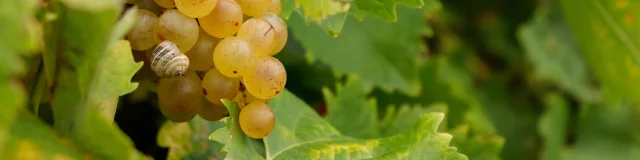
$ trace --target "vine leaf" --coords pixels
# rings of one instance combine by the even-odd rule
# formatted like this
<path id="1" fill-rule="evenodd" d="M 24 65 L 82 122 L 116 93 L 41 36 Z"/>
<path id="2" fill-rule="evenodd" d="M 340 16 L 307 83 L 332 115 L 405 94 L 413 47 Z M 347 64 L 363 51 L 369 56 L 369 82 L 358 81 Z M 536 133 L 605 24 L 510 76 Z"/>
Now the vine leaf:
<path id="1" fill-rule="evenodd" d="M 269 104 L 277 119 L 273 132 L 263 139 L 266 151 L 266 156 L 262 157 L 254 150 L 238 125 L 237 119 L 239 110 L 231 101 L 223 100 L 230 112 L 230 117 L 224 120 L 227 124 L 226 128 L 220 129 L 213 133 L 210 138 L 225 144 L 223 151 L 228 151 L 227 156 L 233 159 L 243 158 L 260 159 L 300 159 L 329 158 L 343 157 L 349 159 L 376 158 L 383 159 L 468 159 L 465 155 L 458 153 L 455 147 L 448 147 L 452 136 L 444 133 L 440 133 L 436 131 L 440 123 L 444 118 L 444 113 L 434 113 L 422 115 L 419 121 L 409 130 L 403 133 L 384 138 L 365 140 L 360 140 L 341 135 L 327 122 L 320 117 L 304 102 L 285 90 L 275 98 L 271 100 Z"/>
<path id="2" fill-rule="evenodd" d="M 208 159 L 212 158 L 217 159 L 224 159 L 225 154 L 221 151 L 222 147 L 222 144 L 215 142 L 209 140 L 209 134 L 225 126 L 224 122 L 216 121 L 211 122 L 205 120 L 198 116 L 197 116 L 187 123 L 176 123 L 168 121 L 161 127 L 157 137 L 158 145 L 164 147 L 168 147 L 169 151 L 167 159 L 171 160 L 184 159 Z"/>
<path id="3" fill-rule="evenodd" d="M 367 94 L 362 87 L 362 82 L 354 77 L 350 77 L 344 85 L 340 84 L 336 84 L 336 94 L 334 96 L 328 88 L 323 88 L 322 90 L 327 107 L 327 113 L 326 120 L 339 131 L 343 135 L 362 139 L 375 138 L 379 138 L 378 123 L 377 117 L 378 118 L 376 101 L 374 99 L 368 100 L 366 98 Z M 409 124 L 412 125 L 416 122 Z"/>
<path id="4" fill-rule="evenodd" d="M 640 16 L 637 12 L 640 6 L 640 1 L 612 1 L 590 0 L 561 0 L 561 6 L 568 24 L 572 30 L 578 41 L 579 45 L 596 76 L 600 80 L 605 102 L 611 103 L 619 103 L 623 101 L 630 101 L 637 105 L 640 105 L 640 86 L 636 85 L 629 85 L 640 81 L 640 30 L 636 27 L 639 25 L 636 17 Z"/>

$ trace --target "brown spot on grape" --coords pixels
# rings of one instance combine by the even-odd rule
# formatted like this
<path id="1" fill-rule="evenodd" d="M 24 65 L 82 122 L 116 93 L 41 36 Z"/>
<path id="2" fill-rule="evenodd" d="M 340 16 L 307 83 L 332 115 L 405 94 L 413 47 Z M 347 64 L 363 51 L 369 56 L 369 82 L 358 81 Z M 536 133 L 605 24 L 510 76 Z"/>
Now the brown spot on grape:
<path id="1" fill-rule="evenodd" d="M 238 26 L 239 24 L 239 22 L 234 22 L 234 26 Z"/>
<path id="2" fill-rule="evenodd" d="M 203 89 L 202 91 L 205 96 L 207 95 L 207 93 L 206 89 Z"/>
<path id="3" fill-rule="evenodd" d="M 237 74 L 237 71 L 233 71 L 234 74 Z"/>

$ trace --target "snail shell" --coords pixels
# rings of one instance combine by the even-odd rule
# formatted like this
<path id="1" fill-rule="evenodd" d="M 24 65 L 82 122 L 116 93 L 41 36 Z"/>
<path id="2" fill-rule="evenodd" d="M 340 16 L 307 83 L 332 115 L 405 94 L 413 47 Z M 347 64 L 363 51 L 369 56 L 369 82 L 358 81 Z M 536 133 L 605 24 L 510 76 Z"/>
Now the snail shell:
<path id="1" fill-rule="evenodd" d="M 151 64 L 151 68 L 159 77 L 163 77 L 178 76 L 184 75 L 188 68 L 189 64 L 189 60 L 187 56 L 180 52 L 180 51 L 176 44 L 170 41 L 163 41 L 153 50 L 152 55 Z"/>

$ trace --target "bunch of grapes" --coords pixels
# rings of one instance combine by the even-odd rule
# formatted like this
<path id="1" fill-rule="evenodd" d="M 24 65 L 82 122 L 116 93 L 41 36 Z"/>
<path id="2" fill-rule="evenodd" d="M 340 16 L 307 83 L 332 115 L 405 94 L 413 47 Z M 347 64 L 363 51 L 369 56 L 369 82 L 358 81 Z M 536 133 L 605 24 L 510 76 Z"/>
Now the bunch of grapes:
<path id="1" fill-rule="evenodd" d="M 280 52 L 285 46 L 288 34 L 285 22 L 280 18 L 281 0 L 131 0 L 127 2 L 138 6 L 138 22 L 125 38 L 130 42 L 135 58 L 145 60 L 145 66 L 137 73 L 136 77 L 146 77 L 142 80 L 151 83 L 158 96 L 160 110 L 170 121 L 181 122 L 188 121 L 197 115 L 209 121 L 219 120 L 228 113 L 221 100 L 226 99 L 236 101 L 241 109 L 239 120 L 240 126 L 247 135 L 253 138 L 263 138 L 271 132 L 275 123 L 275 117 L 267 103 L 284 89 L 287 77 L 285 69 L 281 62 L 272 56 Z"/>

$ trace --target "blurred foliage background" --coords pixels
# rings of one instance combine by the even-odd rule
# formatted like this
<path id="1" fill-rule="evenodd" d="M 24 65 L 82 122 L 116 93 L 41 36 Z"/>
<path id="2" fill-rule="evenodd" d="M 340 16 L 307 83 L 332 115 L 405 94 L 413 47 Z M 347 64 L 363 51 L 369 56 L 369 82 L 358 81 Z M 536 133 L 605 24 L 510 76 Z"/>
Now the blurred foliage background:
<path id="1" fill-rule="evenodd" d="M 285 95 L 271 103 L 270 107 L 311 107 L 325 121 L 309 123 L 336 129 L 322 133 L 348 136 L 353 143 L 366 142 L 353 140 L 398 137 L 420 123 L 421 114 L 443 111 L 445 117 L 436 130 L 453 136 L 448 143 L 470 159 L 581 159 L 640 159 L 640 153 L 640 85 L 635 85 L 640 79 L 640 0 L 426 0 L 422 1 L 398 0 L 353 1 L 351 8 L 319 21 L 309 14 L 318 0 L 283 0 L 283 16 L 289 28 L 289 40 L 284 50 L 275 56 L 286 66 L 288 78 Z M 20 1 L 0 0 L 0 35 L 11 38 L 0 38 L 0 156 L 12 159 L 53 159 L 57 156 L 81 158 L 130 159 L 146 158 L 163 159 L 223 159 L 229 150 L 221 151 L 227 144 L 209 140 L 229 131 L 224 129 L 226 121 L 209 122 L 197 117 L 188 123 L 168 123 L 157 108 L 157 97 L 146 89 L 146 82 L 132 83 L 128 81 L 142 65 L 131 57 L 121 58 L 128 46 L 116 41 L 134 21 L 122 8 L 122 3 L 61 1 Z M 249 147 L 263 157 L 271 158 L 267 149 L 278 142 L 250 139 L 235 147 Z M 106 111 L 94 111 L 115 98 L 118 103 L 114 118 L 115 124 L 96 115 Z M 303 110 L 288 111 L 284 108 L 275 115 L 308 114 Z M 92 80 L 93 75 L 104 77 L 116 73 L 121 77 L 104 80 Z M 92 63 L 102 61 L 118 67 L 112 70 Z M 108 52 L 103 55 L 89 54 L 94 52 Z"/>

